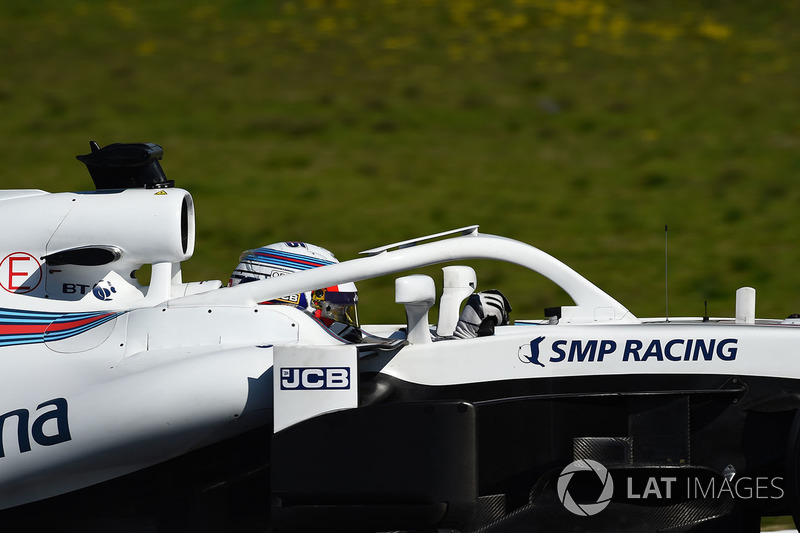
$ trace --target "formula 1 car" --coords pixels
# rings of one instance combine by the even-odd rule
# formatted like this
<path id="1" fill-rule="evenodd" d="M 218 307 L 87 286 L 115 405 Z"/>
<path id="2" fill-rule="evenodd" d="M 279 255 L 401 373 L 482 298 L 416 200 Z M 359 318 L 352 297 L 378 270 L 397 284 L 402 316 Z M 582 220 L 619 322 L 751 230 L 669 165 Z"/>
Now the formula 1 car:
<path id="1" fill-rule="evenodd" d="M 73 193 L 15 190 L 0 192 L 0 221 L 21 231 L 3 232 L 0 243 L 0 522 L 6 530 L 52 527 L 64 531 L 460 531 L 465 532 L 618 531 L 758 531 L 761 515 L 800 514 L 800 328 L 800 318 L 756 320 L 754 289 L 739 288 L 733 318 L 640 318 L 559 260 L 525 243 L 482 233 L 472 226 L 375 248 L 356 259 L 226 288 L 219 281 L 183 282 L 180 263 L 193 255 L 195 236 L 193 197 L 167 180 L 158 162 L 164 151 L 156 144 L 114 144 L 101 148 L 93 143 L 91 153 L 78 158 L 88 166 L 97 190 Z M 479 277 L 465 262 L 477 259 L 505 261 L 524 266 L 558 284 L 574 302 L 546 309 L 542 319 L 518 320 L 471 339 L 453 337 L 463 302 L 475 291 Z M 396 303 L 405 307 L 406 324 L 365 326 L 362 342 L 345 341 L 308 313 L 290 305 L 260 305 L 287 294 L 396 274 Z M 406 271 L 446 262 L 436 324 L 428 321 L 438 295 L 433 278 Z M 140 285 L 134 273 L 144 265 L 153 265 L 149 286 Z"/>

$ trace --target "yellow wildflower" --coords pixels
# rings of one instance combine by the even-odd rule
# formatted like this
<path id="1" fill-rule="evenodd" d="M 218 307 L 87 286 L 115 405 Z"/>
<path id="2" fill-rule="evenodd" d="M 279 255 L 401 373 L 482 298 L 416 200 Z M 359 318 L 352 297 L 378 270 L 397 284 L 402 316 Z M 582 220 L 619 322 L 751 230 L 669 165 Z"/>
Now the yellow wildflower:
<path id="1" fill-rule="evenodd" d="M 653 142 L 657 140 L 660 136 L 658 131 L 654 129 L 646 129 L 641 132 L 641 136 L 644 141 L 649 142 Z"/>
<path id="2" fill-rule="evenodd" d="M 108 8 L 114 18 L 124 25 L 129 26 L 133 25 L 136 21 L 136 16 L 134 12 L 130 7 L 121 4 L 115 1 L 109 4 Z"/>
<path id="3" fill-rule="evenodd" d="M 156 51 L 157 47 L 157 43 L 152 40 L 148 40 L 150 41 L 145 41 L 139 44 L 137 48 L 137 52 L 139 56 L 144 57 L 152 55 Z"/>
<path id="4" fill-rule="evenodd" d="M 517 13 L 508 18 L 508 24 L 512 29 L 518 29 L 526 26 L 528 22 L 527 17 L 521 13 Z"/>
<path id="5" fill-rule="evenodd" d="M 609 31 L 612 37 L 616 39 L 622 38 L 626 33 L 628 29 L 629 23 L 628 19 L 622 15 L 615 15 L 609 23 Z"/>
<path id="6" fill-rule="evenodd" d="M 317 21 L 316 28 L 319 33 L 327 34 L 334 33 L 337 28 L 337 21 L 332 17 L 322 17 Z"/>
<path id="7" fill-rule="evenodd" d="M 590 11 L 593 16 L 601 17 L 605 14 L 607 10 L 607 6 L 602 2 L 594 2 L 591 6 Z"/>
<path id="8" fill-rule="evenodd" d="M 715 40 L 725 40 L 731 35 L 732 31 L 730 27 L 707 19 L 698 26 L 698 33 L 703 36 Z"/>

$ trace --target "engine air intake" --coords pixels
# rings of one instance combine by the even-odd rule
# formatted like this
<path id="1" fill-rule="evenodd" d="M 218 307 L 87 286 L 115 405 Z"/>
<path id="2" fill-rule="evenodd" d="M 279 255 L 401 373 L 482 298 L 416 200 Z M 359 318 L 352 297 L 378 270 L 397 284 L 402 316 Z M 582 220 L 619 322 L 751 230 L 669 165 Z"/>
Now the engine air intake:
<path id="1" fill-rule="evenodd" d="M 163 149 L 160 145 L 152 143 L 114 143 L 101 148 L 94 140 L 89 143 L 92 150 L 90 154 L 76 156 L 78 160 L 84 163 L 87 167 L 97 190 L 137 188 L 165 188 L 174 186 L 174 180 L 167 180 L 159 161 L 163 156 Z"/>

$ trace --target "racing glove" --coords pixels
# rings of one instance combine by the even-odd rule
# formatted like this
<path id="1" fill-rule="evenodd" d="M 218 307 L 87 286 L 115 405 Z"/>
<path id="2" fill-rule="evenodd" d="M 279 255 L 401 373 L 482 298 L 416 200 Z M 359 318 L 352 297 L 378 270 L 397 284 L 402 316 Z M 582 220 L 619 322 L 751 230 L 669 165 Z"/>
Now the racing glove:
<path id="1" fill-rule="evenodd" d="M 489 289 L 470 296 L 460 316 L 454 332 L 454 336 L 461 339 L 493 335 L 495 331 L 495 327 L 499 325 L 505 325 L 509 323 L 509 314 L 512 309 L 508 300 L 499 290 Z"/>

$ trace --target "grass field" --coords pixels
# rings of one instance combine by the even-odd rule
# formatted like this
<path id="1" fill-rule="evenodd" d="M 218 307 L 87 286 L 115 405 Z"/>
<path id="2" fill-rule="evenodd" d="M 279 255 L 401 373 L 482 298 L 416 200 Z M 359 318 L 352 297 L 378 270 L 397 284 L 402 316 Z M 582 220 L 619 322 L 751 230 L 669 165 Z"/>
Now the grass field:
<path id="1" fill-rule="evenodd" d="M 370 247 L 476 223 L 483 231 L 530 242 L 567 262 L 640 316 L 664 315 L 664 225 L 669 225 L 669 311 L 672 316 L 702 314 L 705 300 L 711 315 L 732 316 L 735 289 L 747 285 L 757 288 L 759 317 L 783 317 L 800 310 L 800 247 L 794 218 L 800 198 L 800 71 L 800 4 L 793 2 L 537 0 L 368 0 L 71 2 L 6 0 L 0 5 L 0 97 L 1 187 L 61 191 L 91 188 L 87 172 L 73 157 L 88 150 L 88 142 L 155 142 L 164 146 L 166 175 L 194 194 L 199 221 L 196 256 L 184 266 L 186 279 L 226 279 L 243 249 L 275 241 L 304 240 L 325 246 L 345 260 Z M 498 287 L 511 297 L 515 317 L 540 317 L 542 307 L 570 303 L 553 286 L 510 267 L 480 264 L 479 288 Z M 363 321 L 400 322 L 403 310 L 392 303 L 392 279 L 360 283 Z"/>
<path id="2" fill-rule="evenodd" d="M 88 151 L 88 142 L 156 142 L 164 146 L 166 174 L 196 197 L 199 239 L 195 257 L 185 265 L 186 277 L 226 279 L 242 249 L 278 240 L 305 240 L 326 246 L 345 260 L 370 247 L 475 223 L 486 231 L 530 242 L 569 263 L 640 316 L 664 315 L 664 225 L 669 224 L 669 311 L 672 316 L 701 314 L 707 299 L 710 315 L 732 315 L 734 289 L 749 284 L 758 290 L 758 316 L 781 317 L 800 310 L 800 253 L 794 220 L 800 190 L 793 184 L 800 167 L 800 131 L 797 60 L 800 38 L 794 27 L 800 11 L 794 2 L 654 2 L 648 4 L 586 0 L 477 2 L 472 0 L 247 2 L 29 2 L 10 0 L 0 5 L 0 139 L 4 148 L 0 184 L 6 188 L 32 187 L 55 191 L 91 188 L 87 173 L 73 156 Z M 511 295 L 517 317 L 541 316 L 541 307 L 568 303 L 556 288 L 509 268 L 492 266 L 479 274 L 479 287 L 498 287 Z M 392 279 L 362 283 L 362 317 L 369 321 L 397 321 L 403 314 L 391 302 Z"/>

